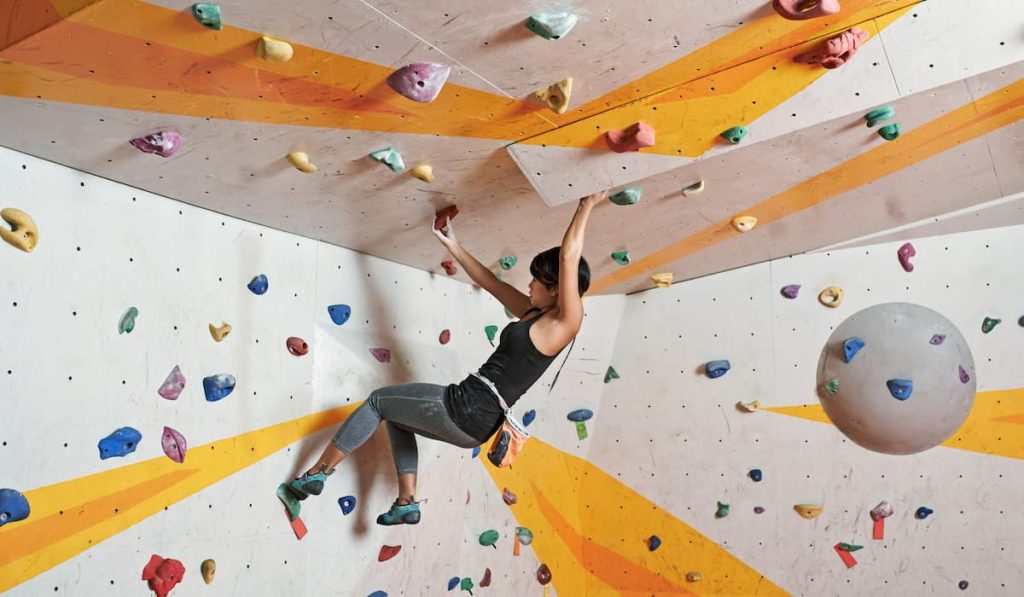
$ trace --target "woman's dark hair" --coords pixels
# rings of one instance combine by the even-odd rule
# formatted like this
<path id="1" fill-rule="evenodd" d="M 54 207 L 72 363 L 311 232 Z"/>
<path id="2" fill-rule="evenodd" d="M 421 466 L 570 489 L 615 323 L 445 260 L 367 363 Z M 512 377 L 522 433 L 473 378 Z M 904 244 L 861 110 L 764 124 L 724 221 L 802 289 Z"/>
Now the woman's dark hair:
<path id="1" fill-rule="evenodd" d="M 530 271 L 533 277 L 550 290 L 558 287 L 560 259 L 560 247 L 556 246 L 540 253 L 535 256 L 530 265 Z M 586 260 L 581 256 L 578 268 L 578 281 L 579 293 L 581 297 L 585 294 L 590 284 L 590 269 Z"/>

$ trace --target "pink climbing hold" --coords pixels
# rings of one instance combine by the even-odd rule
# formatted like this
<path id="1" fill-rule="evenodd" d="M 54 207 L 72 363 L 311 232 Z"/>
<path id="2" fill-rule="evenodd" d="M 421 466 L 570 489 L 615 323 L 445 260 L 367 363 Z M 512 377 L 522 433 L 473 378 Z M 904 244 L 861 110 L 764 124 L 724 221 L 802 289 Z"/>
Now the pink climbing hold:
<path id="1" fill-rule="evenodd" d="M 174 154 L 182 144 L 182 138 L 179 133 L 172 131 L 160 131 L 155 133 L 141 137 L 132 139 L 129 143 L 141 151 L 148 153 L 153 153 L 166 158 Z"/>
<path id="2" fill-rule="evenodd" d="M 178 463 L 183 463 L 187 452 L 187 442 L 184 436 L 176 430 L 165 426 L 163 432 L 161 439 L 162 448 L 165 454 L 172 460 Z"/>
<path id="3" fill-rule="evenodd" d="M 186 380 L 180 369 L 180 367 L 176 365 L 167 377 L 164 382 L 158 390 L 158 394 L 162 397 L 168 400 L 176 400 L 180 395 L 186 384 Z"/>
<path id="4" fill-rule="evenodd" d="M 445 272 L 449 276 L 454 276 L 457 272 L 457 268 L 452 260 L 446 260 L 441 262 L 441 265 Z"/>
<path id="5" fill-rule="evenodd" d="M 369 351 L 379 362 L 384 363 L 389 363 L 391 359 L 391 350 L 384 348 L 370 348 Z"/>
<path id="6" fill-rule="evenodd" d="M 388 77 L 387 83 L 394 91 L 411 100 L 423 103 L 430 102 L 437 97 L 449 76 L 451 69 L 449 65 L 425 62 L 419 62 L 407 65 L 397 70 Z"/>
<path id="7" fill-rule="evenodd" d="M 913 245 L 909 242 L 907 242 L 898 249 L 898 258 L 901 265 L 906 272 L 911 272 L 914 270 L 914 266 L 909 260 L 916 255 L 916 251 Z"/>
<path id="8" fill-rule="evenodd" d="M 773 0 L 773 7 L 778 14 L 784 18 L 791 20 L 806 20 L 836 14 L 840 11 L 840 7 L 839 0 Z"/>
<path id="9" fill-rule="evenodd" d="M 504 488 L 502 494 L 503 501 L 508 505 L 512 505 L 516 504 L 518 500 L 516 495 L 507 488 Z"/>
<path id="10" fill-rule="evenodd" d="M 854 27 L 826 41 L 813 50 L 796 56 L 794 60 L 799 63 L 820 65 L 825 68 L 830 69 L 838 68 L 850 60 L 868 39 L 870 35 L 864 30 Z"/>
<path id="11" fill-rule="evenodd" d="M 141 579 L 148 582 L 150 589 L 154 591 L 158 597 L 166 597 L 170 592 L 182 579 L 186 569 L 181 562 L 175 559 L 162 557 L 154 554 L 143 569 Z"/>
<path id="12" fill-rule="evenodd" d="M 451 334 L 450 330 L 446 329 L 440 333 L 439 338 L 439 344 L 445 345 L 449 343 L 451 338 Z"/>
<path id="13" fill-rule="evenodd" d="M 607 144 L 612 151 L 620 153 L 637 151 L 642 148 L 655 146 L 656 133 L 654 128 L 641 121 L 640 121 L 620 131 L 608 131 L 605 136 Z"/>

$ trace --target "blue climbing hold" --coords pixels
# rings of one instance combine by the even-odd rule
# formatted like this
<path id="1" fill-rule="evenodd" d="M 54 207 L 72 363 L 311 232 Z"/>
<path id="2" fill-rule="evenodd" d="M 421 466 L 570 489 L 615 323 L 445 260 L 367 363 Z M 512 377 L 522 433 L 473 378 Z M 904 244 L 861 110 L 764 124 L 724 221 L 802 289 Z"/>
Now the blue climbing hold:
<path id="1" fill-rule="evenodd" d="M 481 448 L 478 446 L 473 448 L 472 453 L 472 458 L 477 458 L 481 451 Z"/>
<path id="2" fill-rule="evenodd" d="M 337 304 L 328 306 L 329 315 L 332 321 L 337 325 L 341 325 L 348 321 L 351 315 L 351 307 L 344 304 Z"/>
<path id="3" fill-rule="evenodd" d="M 267 292 L 268 288 L 268 280 L 265 274 L 260 274 L 252 279 L 247 286 L 250 291 L 257 295 L 261 295 Z"/>
<path id="4" fill-rule="evenodd" d="M 344 496 L 338 499 L 338 503 L 343 515 L 348 515 L 355 509 L 357 501 L 354 496 Z"/>
<path id="5" fill-rule="evenodd" d="M 1018 320 L 1018 325 L 1022 327 L 1024 327 L 1024 315 L 1022 315 Z"/>
<path id="6" fill-rule="evenodd" d="M 843 346 L 844 358 L 846 363 L 851 363 L 857 354 L 866 344 L 860 337 L 852 337 L 843 342 Z"/>
<path id="7" fill-rule="evenodd" d="M 377 590 L 367 596 L 369 597 L 388 597 L 388 595 L 385 591 L 381 590 Z"/>
<path id="8" fill-rule="evenodd" d="M 917 509 L 915 513 L 915 518 L 921 520 L 925 519 L 929 516 L 935 512 L 931 509 L 923 506 Z"/>
<path id="9" fill-rule="evenodd" d="M 454 589 L 458 586 L 459 586 L 461 580 L 460 577 L 456 577 L 451 578 L 448 583 L 448 590 L 450 591 Z"/>
<path id="10" fill-rule="evenodd" d="M 731 363 L 727 360 L 717 360 L 708 362 L 705 366 L 705 373 L 708 377 L 713 379 L 718 378 L 726 374 L 731 368 Z"/>
<path id="11" fill-rule="evenodd" d="M 534 420 L 536 416 L 536 412 L 533 408 L 525 413 L 522 419 L 523 425 L 526 426 L 530 425 Z"/>
<path id="12" fill-rule="evenodd" d="M 236 383 L 235 376 L 228 374 L 218 374 L 203 378 L 203 386 L 206 399 L 209 402 L 219 401 L 229 395 L 234 390 Z"/>
<path id="13" fill-rule="evenodd" d="M 913 384 L 912 380 L 904 379 L 891 379 L 886 382 L 891 395 L 898 400 L 907 400 L 911 395 L 913 388 Z"/>
<path id="14" fill-rule="evenodd" d="M 0 527 L 7 523 L 19 521 L 27 518 L 30 513 L 29 503 L 23 494 L 13 489 L 0 489 Z"/>
<path id="15" fill-rule="evenodd" d="M 660 538 L 656 535 L 651 535 L 648 541 L 648 545 L 649 551 L 653 551 L 657 550 L 660 546 L 661 542 Z"/>
<path id="16" fill-rule="evenodd" d="M 756 468 L 750 470 L 748 474 L 751 479 L 755 482 L 760 482 L 762 479 L 762 471 Z"/>
<path id="17" fill-rule="evenodd" d="M 131 427 L 124 427 L 117 430 L 99 441 L 98 446 L 101 460 L 113 457 L 122 457 L 135 451 L 138 444 L 141 440 L 142 436 L 139 431 Z"/>
<path id="18" fill-rule="evenodd" d="M 568 420 L 576 422 L 587 421 L 593 417 L 593 412 L 588 409 L 580 409 L 572 411 L 568 415 Z"/>

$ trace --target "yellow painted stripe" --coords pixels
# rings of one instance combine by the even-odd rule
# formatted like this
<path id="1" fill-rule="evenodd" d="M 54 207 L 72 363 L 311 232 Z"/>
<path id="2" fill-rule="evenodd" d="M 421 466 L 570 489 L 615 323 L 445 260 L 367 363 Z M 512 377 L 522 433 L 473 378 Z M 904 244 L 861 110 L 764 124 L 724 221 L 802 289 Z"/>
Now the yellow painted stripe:
<path id="1" fill-rule="evenodd" d="M 24 492 L 30 504 L 31 514 L 27 520 L 0 526 L 0 592 L 8 590 L 48 570 L 178 502 L 257 462 L 290 444 L 321 429 L 342 422 L 358 405 L 350 405 L 278 424 L 207 444 L 190 448 L 183 465 L 161 457 L 120 467 Z M 272 496 L 277 484 L 271 480 L 266 488 L 266 496 Z M 158 435 L 143 441 L 160 442 Z M 281 525 L 287 522 L 282 510 Z"/>
<path id="2" fill-rule="evenodd" d="M 966 142 L 1013 123 L 1024 117 L 1024 79 L 1004 87 L 903 134 L 897 141 L 889 142 L 879 141 L 879 145 L 841 164 L 829 169 L 742 211 L 743 215 L 754 215 L 762 226 L 815 206 L 881 178 L 916 164 Z M 593 282 L 589 291 L 595 293 L 640 275 L 645 275 L 676 261 L 730 239 L 739 233 L 732 228 L 730 216 L 631 263 Z M 764 230 L 760 228 L 744 234 L 760 234 Z"/>
<path id="3" fill-rule="evenodd" d="M 974 405 L 966 420 L 959 430 L 941 445 L 946 447 L 1024 460 L 1024 388 L 1006 390 L 980 392 L 976 394 Z M 763 410 L 816 422 L 832 424 L 820 403 L 804 405 L 764 408 Z"/>

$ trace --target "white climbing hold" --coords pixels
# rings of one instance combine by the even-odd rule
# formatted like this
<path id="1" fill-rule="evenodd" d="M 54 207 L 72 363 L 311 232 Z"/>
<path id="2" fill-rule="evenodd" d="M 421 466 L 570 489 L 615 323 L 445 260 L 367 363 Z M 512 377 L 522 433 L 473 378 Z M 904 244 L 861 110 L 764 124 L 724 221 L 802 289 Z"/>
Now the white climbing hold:
<path id="1" fill-rule="evenodd" d="M 753 216 L 738 216 L 733 218 L 732 225 L 736 230 L 742 233 L 752 230 L 757 224 L 757 218 Z"/>
<path id="2" fill-rule="evenodd" d="M 288 154 L 287 158 L 294 167 L 304 173 L 312 173 L 317 171 L 317 167 L 309 161 L 309 156 L 304 152 L 295 151 Z"/>
<path id="3" fill-rule="evenodd" d="M 261 58 L 270 62 L 285 62 L 289 60 L 293 57 L 293 48 L 289 43 L 264 36 L 262 36 L 258 44 L 258 54 Z"/>

